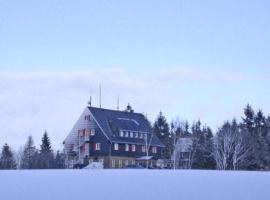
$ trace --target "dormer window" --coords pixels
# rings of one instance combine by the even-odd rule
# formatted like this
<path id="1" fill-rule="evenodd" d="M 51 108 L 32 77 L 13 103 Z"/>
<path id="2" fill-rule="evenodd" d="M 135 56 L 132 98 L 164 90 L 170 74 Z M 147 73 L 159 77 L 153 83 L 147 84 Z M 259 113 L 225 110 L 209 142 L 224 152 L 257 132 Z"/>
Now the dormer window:
<path id="1" fill-rule="evenodd" d="M 128 137 L 129 137 L 129 132 L 126 132 L 125 136 Z"/>
<path id="2" fill-rule="evenodd" d="M 133 132 L 130 132 L 130 137 L 133 138 Z"/>
<path id="3" fill-rule="evenodd" d="M 134 138 L 138 138 L 138 133 L 136 132 L 134 132 Z"/>
<path id="4" fill-rule="evenodd" d="M 122 131 L 120 131 L 120 137 L 123 137 L 124 136 L 124 132 Z"/>

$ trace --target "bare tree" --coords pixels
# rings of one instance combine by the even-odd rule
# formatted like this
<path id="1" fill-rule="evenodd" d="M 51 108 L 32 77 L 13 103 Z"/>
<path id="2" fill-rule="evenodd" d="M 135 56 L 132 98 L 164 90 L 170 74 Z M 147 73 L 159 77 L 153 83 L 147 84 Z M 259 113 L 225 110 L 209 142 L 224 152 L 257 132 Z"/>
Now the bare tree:
<path id="1" fill-rule="evenodd" d="M 245 143 L 245 138 L 235 120 L 231 123 L 227 121 L 223 126 L 218 132 L 214 140 L 214 155 L 218 169 L 222 170 L 226 170 L 230 169 L 237 170 L 239 166 L 240 163 L 244 160 L 248 153 L 249 149 L 246 142 Z"/>
<path id="2" fill-rule="evenodd" d="M 148 133 L 147 132 L 144 138 L 145 142 L 146 159 L 146 166 L 147 170 L 149 166 L 148 167 L 149 163 L 148 162 L 149 156 L 149 152 L 153 137 L 153 131 L 152 131 L 149 133 L 150 137 L 148 137 Z"/>

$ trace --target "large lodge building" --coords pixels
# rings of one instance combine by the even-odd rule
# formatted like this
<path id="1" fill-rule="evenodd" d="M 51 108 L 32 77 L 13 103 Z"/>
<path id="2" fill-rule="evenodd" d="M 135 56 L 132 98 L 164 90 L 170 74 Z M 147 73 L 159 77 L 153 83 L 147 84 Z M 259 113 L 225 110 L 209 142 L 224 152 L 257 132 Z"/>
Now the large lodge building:
<path id="1" fill-rule="evenodd" d="M 64 142 L 64 148 L 66 155 L 66 168 L 72 168 L 77 165 L 86 165 L 92 162 L 101 162 L 105 168 L 122 168 L 129 165 L 139 164 L 144 165 L 147 159 L 149 166 L 155 167 L 161 156 L 161 151 L 163 150 L 164 146 L 154 133 L 149 122 L 143 114 L 135 113 L 134 112 L 129 105 L 125 111 L 112 110 L 88 106 L 84 111 L 67 137 Z"/>

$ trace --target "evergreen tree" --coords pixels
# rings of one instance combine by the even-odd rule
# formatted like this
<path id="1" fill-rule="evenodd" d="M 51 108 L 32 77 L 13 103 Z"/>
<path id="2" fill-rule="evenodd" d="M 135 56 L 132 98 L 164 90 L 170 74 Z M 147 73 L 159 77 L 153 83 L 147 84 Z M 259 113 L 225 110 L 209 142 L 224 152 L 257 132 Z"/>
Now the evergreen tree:
<path id="1" fill-rule="evenodd" d="M 40 147 L 41 148 L 40 151 L 38 161 L 38 167 L 42 169 L 49 169 L 53 168 L 54 160 L 53 151 L 52 149 L 50 140 L 48 135 L 46 131 L 45 132 L 42 138 L 42 143 Z"/>
<path id="2" fill-rule="evenodd" d="M 213 135 L 211 129 L 205 125 L 202 129 L 200 120 L 199 119 L 192 127 L 192 136 L 193 140 L 192 149 L 191 149 L 194 155 L 193 157 L 192 168 L 195 169 L 214 169 L 215 167 L 215 162 L 213 154 Z"/>
<path id="3" fill-rule="evenodd" d="M 256 163 L 259 169 L 264 169 L 268 168 L 269 164 L 270 157 L 269 156 L 270 151 L 269 146 L 269 135 L 268 133 L 269 131 L 266 118 L 261 110 L 259 110 L 256 115 L 255 120 L 255 130 L 257 138 L 256 137 L 255 153 Z"/>
<path id="4" fill-rule="evenodd" d="M 34 145 L 34 142 L 32 136 L 29 136 L 25 145 L 23 151 L 21 159 L 21 166 L 19 166 L 23 169 L 33 169 L 37 167 L 36 164 L 37 160 L 37 156 L 36 156 L 37 151 Z"/>
<path id="5" fill-rule="evenodd" d="M 165 148 L 162 153 L 162 158 L 165 159 L 170 159 L 172 155 L 173 151 L 173 138 L 170 131 L 169 126 L 165 117 L 166 116 L 163 116 L 162 112 L 160 112 L 154 124 L 153 128 L 154 132 L 160 140 L 165 146 Z"/>
<path id="6" fill-rule="evenodd" d="M 14 156 L 8 145 L 9 144 L 5 144 L 2 149 L 2 151 L 0 159 L 0 168 L 3 169 L 16 169 L 17 164 L 16 163 Z"/>

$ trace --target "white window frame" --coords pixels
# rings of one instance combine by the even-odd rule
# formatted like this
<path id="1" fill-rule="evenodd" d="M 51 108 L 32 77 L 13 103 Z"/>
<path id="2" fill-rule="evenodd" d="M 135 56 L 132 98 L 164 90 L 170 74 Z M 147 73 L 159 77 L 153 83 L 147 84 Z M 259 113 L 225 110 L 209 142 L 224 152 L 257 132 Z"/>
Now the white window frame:
<path id="1" fill-rule="evenodd" d="M 124 132 L 122 131 L 120 131 L 120 137 L 124 137 Z"/>
<path id="2" fill-rule="evenodd" d="M 118 162 L 119 166 L 119 168 L 122 168 L 122 162 L 121 158 Z"/>
<path id="3" fill-rule="evenodd" d="M 133 138 L 133 132 L 130 132 L 130 137 Z"/>
<path id="4" fill-rule="evenodd" d="M 90 136 L 94 136 L 95 134 L 95 129 L 90 129 Z"/>
<path id="5" fill-rule="evenodd" d="M 152 147 L 152 153 L 156 154 L 157 152 L 157 147 Z"/>
<path id="6" fill-rule="evenodd" d="M 136 152 L 136 145 L 133 144 L 132 147 L 132 152 Z"/>
<path id="7" fill-rule="evenodd" d="M 146 152 L 146 148 L 143 144 L 142 148 L 142 152 Z"/>
<path id="8" fill-rule="evenodd" d="M 119 149 L 119 144 L 118 143 L 114 143 L 114 150 L 118 151 Z"/>
<path id="9" fill-rule="evenodd" d="M 101 150 L 101 143 L 95 143 L 95 150 L 97 151 Z"/>
<path id="10" fill-rule="evenodd" d="M 127 151 L 128 153 L 129 149 L 129 144 L 125 144 L 125 151 Z"/>
<path id="11" fill-rule="evenodd" d="M 115 163 L 116 165 L 115 159 L 112 159 L 112 163 L 110 164 L 112 164 L 112 168 L 115 168 Z"/>

